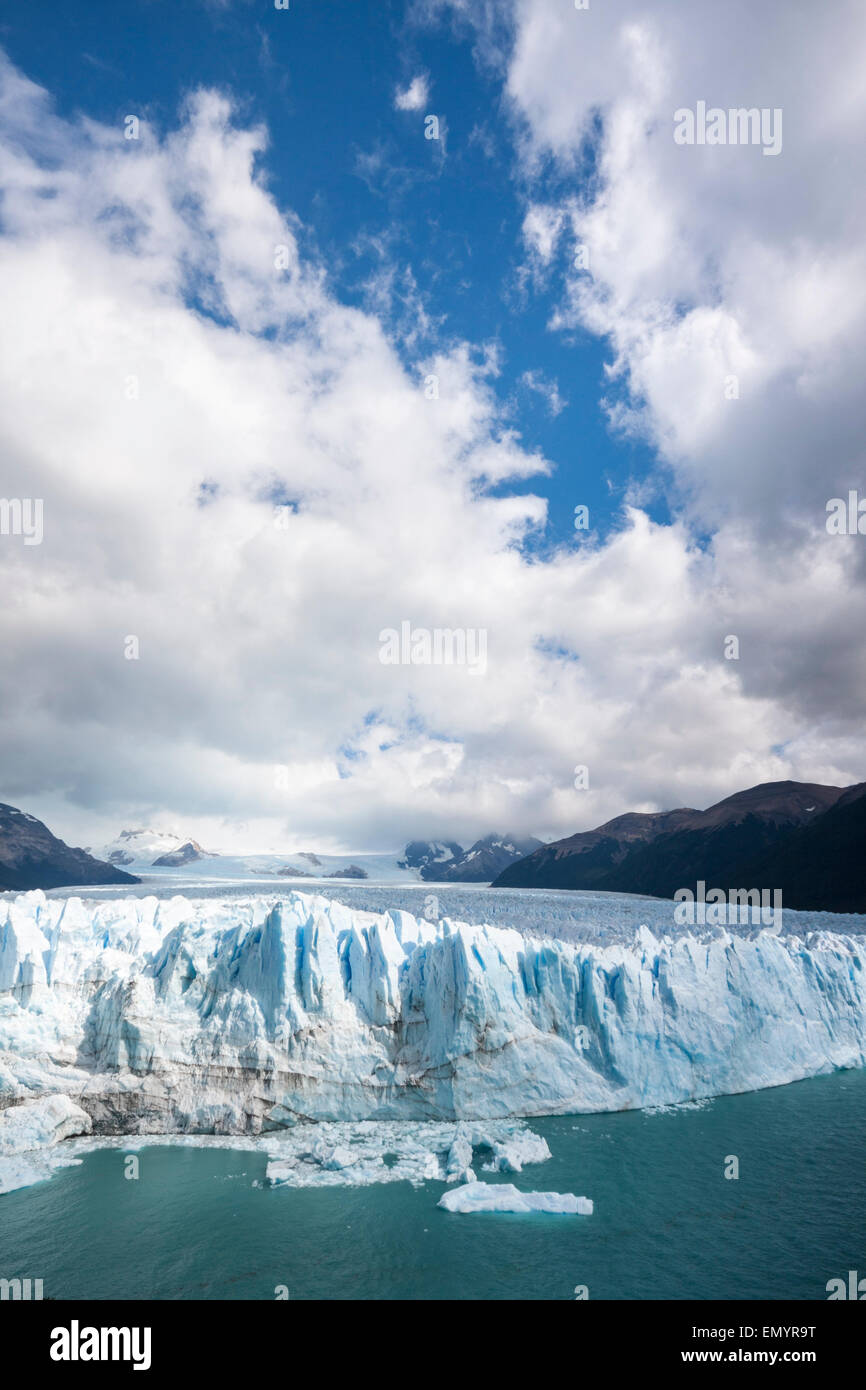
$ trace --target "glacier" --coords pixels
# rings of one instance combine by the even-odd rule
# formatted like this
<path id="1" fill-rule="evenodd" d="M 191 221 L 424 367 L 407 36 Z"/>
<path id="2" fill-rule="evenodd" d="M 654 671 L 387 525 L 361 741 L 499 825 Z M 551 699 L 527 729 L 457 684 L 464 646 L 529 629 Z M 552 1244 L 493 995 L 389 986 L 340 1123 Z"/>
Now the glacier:
<path id="1" fill-rule="evenodd" d="M 827 931 L 781 936 L 763 931 L 738 936 L 718 927 L 701 935 L 657 936 L 641 925 L 629 943 L 573 943 L 447 919 L 432 923 L 402 910 L 361 911 L 315 894 L 288 891 L 282 897 L 58 899 L 37 891 L 0 901 L 0 1110 L 49 1097 L 66 1096 L 100 1135 L 268 1135 L 300 1124 L 375 1121 L 462 1122 L 662 1106 L 774 1085 L 866 1062 L 866 945 L 862 937 Z M 491 1169 L 518 1172 L 521 1152 L 540 1162 L 543 1139 L 508 1136 L 489 1145 Z M 451 1177 L 470 1175 L 471 1146 L 465 1133 L 449 1160 Z M 331 1172 L 346 1162 L 345 1145 L 334 1139 Z"/>

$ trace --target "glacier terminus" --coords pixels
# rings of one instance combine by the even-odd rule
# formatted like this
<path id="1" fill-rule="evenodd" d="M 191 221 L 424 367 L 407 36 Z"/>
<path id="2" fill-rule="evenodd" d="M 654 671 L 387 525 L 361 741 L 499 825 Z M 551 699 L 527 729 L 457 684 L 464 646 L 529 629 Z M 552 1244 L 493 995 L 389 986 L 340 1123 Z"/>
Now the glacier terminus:
<path id="1" fill-rule="evenodd" d="M 2 902 L 0 925 L 0 1107 L 13 1106 L 50 1096 L 66 1096 L 87 1118 L 94 1134 L 262 1134 L 307 1121 L 459 1121 L 620 1110 L 669 1104 L 771 1086 L 866 1062 L 866 953 L 862 937 L 823 930 L 785 937 L 762 931 L 739 936 L 722 929 L 660 938 L 641 925 L 630 944 L 592 944 L 533 938 L 517 930 L 417 918 L 405 911 L 361 912 L 320 896 L 291 891 L 278 899 L 49 899 L 38 890 Z"/>

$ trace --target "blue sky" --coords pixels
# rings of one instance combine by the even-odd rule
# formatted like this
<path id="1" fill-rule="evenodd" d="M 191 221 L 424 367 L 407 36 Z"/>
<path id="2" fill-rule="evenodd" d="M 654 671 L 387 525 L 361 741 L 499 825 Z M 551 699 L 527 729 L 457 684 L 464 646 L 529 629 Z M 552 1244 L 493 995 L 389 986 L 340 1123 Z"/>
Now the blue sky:
<path id="1" fill-rule="evenodd" d="M 866 357 L 865 10 L 858 0 L 834 0 L 820 22 L 790 2 L 605 0 L 579 12 L 569 0 L 294 0 L 287 12 L 261 0 L 6 5 L 0 27 L 0 494 L 44 503 L 44 537 L 0 534 L 3 800 L 39 815 L 72 842 L 100 845 L 125 825 L 176 829 L 218 849 L 393 850 L 412 838 L 474 839 L 496 829 L 553 838 L 632 810 L 708 804 L 747 785 L 786 778 L 846 785 L 866 776 L 863 536 L 827 532 L 827 502 L 866 486 L 862 381 Z M 772 158 L 758 142 L 680 143 L 675 113 L 700 103 L 781 113 Z M 382 662 L 382 634 L 404 624 L 484 635 L 485 666 Z M 574 506 L 590 507 L 591 531 L 575 535 Z M 441 391 L 430 401 L 423 384 L 434 367 Z M 440 140 L 425 140 L 426 117 L 439 118 Z M 127 115 L 141 122 L 138 141 L 124 139 Z"/>

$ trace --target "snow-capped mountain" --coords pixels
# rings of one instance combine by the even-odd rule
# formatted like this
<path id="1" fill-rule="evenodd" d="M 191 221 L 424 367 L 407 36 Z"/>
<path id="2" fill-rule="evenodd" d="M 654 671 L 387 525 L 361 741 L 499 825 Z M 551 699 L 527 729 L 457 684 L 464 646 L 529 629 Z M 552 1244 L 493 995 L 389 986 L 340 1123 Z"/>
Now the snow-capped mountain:
<path id="1" fill-rule="evenodd" d="M 100 850 L 100 854 L 107 862 L 126 867 L 133 866 L 138 869 L 145 869 L 161 861 L 165 863 L 178 865 L 209 856 L 196 841 L 175 832 L 150 828 L 123 829 L 114 840 Z M 192 853 L 186 852 L 187 845 L 191 847 Z"/>
<path id="2" fill-rule="evenodd" d="M 418 875 L 398 868 L 394 856 L 317 854 L 311 851 L 236 855 L 208 850 L 195 839 L 172 831 L 149 828 L 124 830 L 99 852 L 110 864 L 127 867 L 146 877 L 151 870 L 172 871 L 176 876 L 200 878 L 236 878 L 263 877 L 364 879 L 370 877 L 388 880 L 407 878 L 416 880 Z"/>
<path id="3" fill-rule="evenodd" d="M 176 849 L 168 852 L 154 859 L 153 867 L 180 867 L 207 858 L 219 857 L 208 853 L 194 840 L 187 840 Z"/>
<path id="4" fill-rule="evenodd" d="M 427 877 L 427 870 L 433 868 L 442 868 L 461 859 L 464 854 L 463 848 L 455 842 L 427 841 L 413 841 L 406 845 L 402 858 L 398 862 L 402 868 L 418 870 L 421 877 Z"/>
<path id="5" fill-rule="evenodd" d="M 454 841 L 411 841 L 399 857 L 386 854 L 338 854 L 308 851 L 237 855 L 207 851 L 196 839 L 166 830 L 143 828 L 124 830 L 98 853 L 109 863 L 145 876 L 151 869 L 175 871 L 179 875 L 188 868 L 191 876 L 224 877 L 327 878 L 417 882 L 488 882 L 509 865 L 534 851 L 541 842 L 513 836 L 489 835 L 466 850 Z"/>
<path id="6" fill-rule="evenodd" d="M 573 944 L 485 926 L 419 920 L 405 912 L 360 913 L 319 896 L 292 891 L 282 899 L 125 899 L 93 903 L 48 899 L 38 891 L 4 903 L 0 927 L 0 1106 L 60 1093 L 74 1100 L 101 1133 L 254 1133 L 307 1119 L 477 1119 L 629 1109 L 766 1087 L 866 1062 L 866 951 L 863 938 L 821 931 L 800 937 L 761 932 L 739 937 L 721 929 L 659 940 L 643 925 L 630 945 Z"/>
<path id="7" fill-rule="evenodd" d="M 442 882 L 490 882 L 512 864 L 531 854 L 542 846 L 542 842 L 534 838 L 491 834 L 473 844 L 458 861 L 445 866 L 442 874 L 437 876 Z M 433 876 L 422 872 L 422 877 L 428 878 Z"/>
<path id="8" fill-rule="evenodd" d="M 512 864 L 529 855 L 542 846 L 542 841 L 529 837 L 491 834 L 475 842 L 467 851 L 455 842 L 431 842 L 415 841 L 407 845 L 401 864 L 417 869 L 423 880 L 433 882 L 490 882 Z"/>

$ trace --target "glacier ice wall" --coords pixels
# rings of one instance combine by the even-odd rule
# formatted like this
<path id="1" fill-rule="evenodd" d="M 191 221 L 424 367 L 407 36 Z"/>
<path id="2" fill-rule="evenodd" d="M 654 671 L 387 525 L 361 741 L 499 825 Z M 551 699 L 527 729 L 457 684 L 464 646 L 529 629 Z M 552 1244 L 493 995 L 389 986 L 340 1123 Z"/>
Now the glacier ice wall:
<path id="1" fill-rule="evenodd" d="M 860 938 L 821 931 L 805 937 L 735 936 L 718 929 L 702 937 L 656 938 L 642 927 L 631 946 L 572 944 L 446 920 L 434 925 L 397 910 L 377 916 L 296 891 L 280 901 L 131 898 L 97 902 L 47 900 L 37 891 L 0 903 L 0 1105 L 50 1094 L 67 1094 L 91 1116 L 96 1133 L 260 1133 L 302 1120 L 474 1119 L 627 1109 L 759 1088 L 866 1062 L 866 943 Z"/>

